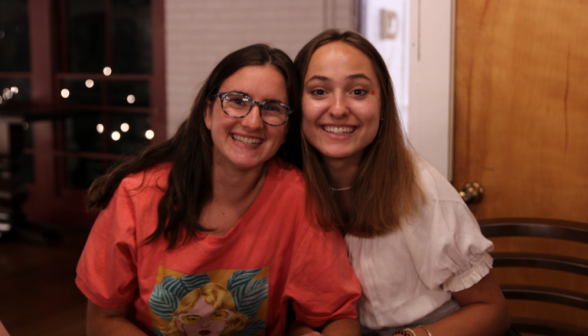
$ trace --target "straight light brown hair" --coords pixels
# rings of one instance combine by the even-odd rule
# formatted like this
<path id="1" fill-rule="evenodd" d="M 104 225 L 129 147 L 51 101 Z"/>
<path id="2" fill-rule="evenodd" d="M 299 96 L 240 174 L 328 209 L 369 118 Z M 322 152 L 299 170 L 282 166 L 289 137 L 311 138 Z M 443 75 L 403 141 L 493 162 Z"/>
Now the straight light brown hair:
<path id="1" fill-rule="evenodd" d="M 303 171 L 307 184 L 307 201 L 309 207 L 315 206 L 307 210 L 316 212 L 318 223 L 325 230 L 339 228 L 345 233 L 360 237 L 373 237 L 387 233 L 398 227 L 400 221 L 412 215 L 423 199 L 423 194 L 419 186 L 414 156 L 403 133 L 397 109 L 391 80 L 385 63 L 378 52 L 369 41 L 357 33 L 349 31 L 342 33 L 336 30 L 327 30 L 315 37 L 302 48 L 295 60 L 302 90 L 307 70 L 312 56 L 317 49 L 332 42 L 343 42 L 361 51 L 371 62 L 381 90 L 381 120 L 375 140 L 366 147 L 351 189 L 353 193 L 353 206 L 350 217 L 345 220 L 330 189 L 320 153 L 308 143 L 303 133 L 302 140 Z"/>
<path id="2" fill-rule="evenodd" d="M 223 82 L 243 67 L 257 65 L 272 65 L 284 76 L 290 106 L 296 111 L 290 116 L 286 127 L 289 127 L 286 142 L 281 146 L 276 155 L 286 161 L 300 168 L 300 130 L 299 87 L 298 79 L 293 62 L 283 51 L 261 44 L 256 44 L 238 50 L 225 57 L 213 70 L 198 93 L 188 118 L 180 126 L 178 130 L 169 140 L 150 146 L 139 155 L 121 164 L 93 182 L 88 192 L 87 200 L 89 209 L 102 209 L 106 208 L 120 183 L 127 175 L 143 171 L 160 163 L 171 162 L 171 168 L 168 179 L 168 187 L 158 204 L 158 224 L 156 230 L 146 239 L 145 243 L 150 243 L 162 236 L 168 240 L 168 249 L 175 247 L 182 228 L 186 233 L 183 243 L 198 232 L 211 231 L 199 224 L 199 218 L 204 207 L 212 198 L 212 161 L 213 143 L 209 131 L 205 125 L 203 115 L 212 96 L 217 93 Z"/>

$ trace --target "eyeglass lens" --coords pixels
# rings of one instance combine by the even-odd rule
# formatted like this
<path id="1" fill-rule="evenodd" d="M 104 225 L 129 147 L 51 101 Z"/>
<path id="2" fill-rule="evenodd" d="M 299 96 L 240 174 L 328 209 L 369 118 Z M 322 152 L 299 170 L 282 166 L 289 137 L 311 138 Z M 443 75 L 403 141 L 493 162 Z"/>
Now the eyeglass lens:
<path id="1" fill-rule="evenodd" d="M 229 317 L 229 313 L 228 312 L 223 310 L 218 310 L 220 311 L 216 311 L 208 316 L 204 317 L 199 315 L 185 315 L 181 316 L 181 319 L 183 323 L 190 325 L 198 324 L 199 323 L 205 318 L 212 322 L 220 322 L 225 320 Z"/>
<path id="2" fill-rule="evenodd" d="M 244 94 L 234 93 L 229 93 L 221 96 L 224 111 L 231 116 L 236 117 L 244 117 L 252 108 L 253 100 Z M 288 117 L 288 109 L 284 106 L 276 102 L 266 101 L 258 103 L 260 108 L 262 120 L 271 125 L 278 125 L 284 123 Z"/>

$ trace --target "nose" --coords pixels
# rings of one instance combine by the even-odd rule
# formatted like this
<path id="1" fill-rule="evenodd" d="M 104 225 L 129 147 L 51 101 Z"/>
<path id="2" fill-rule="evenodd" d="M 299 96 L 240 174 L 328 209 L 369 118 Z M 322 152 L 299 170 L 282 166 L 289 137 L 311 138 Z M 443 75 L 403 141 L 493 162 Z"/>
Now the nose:
<path id="1" fill-rule="evenodd" d="M 330 108 L 329 109 L 329 113 L 334 117 L 339 118 L 346 117 L 349 113 L 349 108 L 346 101 L 345 96 L 343 93 L 335 93 L 333 96 Z"/>
<path id="2" fill-rule="evenodd" d="M 207 328 L 211 326 L 211 323 L 209 319 L 205 317 L 206 318 L 203 318 L 201 323 L 200 326 L 202 328 Z"/>
<path id="3" fill-rule="evenodd" d="M 259 105 L 255 103 L 248 115 L 241 119 L 241 125 L 249 129 L 256 129 L 263 128 L 263 121 L 261 118 L 261 113 Z"/>

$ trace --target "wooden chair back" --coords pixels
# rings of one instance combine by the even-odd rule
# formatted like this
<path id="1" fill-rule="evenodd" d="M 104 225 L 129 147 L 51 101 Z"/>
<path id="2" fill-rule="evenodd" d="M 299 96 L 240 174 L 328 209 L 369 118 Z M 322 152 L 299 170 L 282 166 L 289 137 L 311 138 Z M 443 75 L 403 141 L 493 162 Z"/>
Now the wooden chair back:
<path id="1" fill-rule="evenodd" d="M 576 242 L 588 245 L 588 224 L 582 223 L 558 220 L 527 218 L 503 218 L 501 219 L 491 219 L 479 221 L 482 232 L 487 238 L 512 237 L 529 237 L 550 238 L 560 240 L 564 244 L 568 242 Z M 535 268 L 551 270 L 576 274 L 582 276 L 588 276 L 588 255 L 580 256 L 564 256 L 550 253 L 550 251 L 533 252 L 518 251 L 514 252 L 495 252 L 491 253 L 494 259 L 494 268 L 500 268 L 507 267 L 515 269 L 524 268 Z M 516 283 L 518 284 L 500 283 L 501 289 L 507 300 L 524 300 L 545 302 L 582 309 L 588 311 L 588 278 L 586 278 L 586 293 L 574 289 Z M 513 316 L 513 324 L 519 332 L 541 335 L 588 335 L 588 328 L 584 325 L 549 320 L 539 317 L 526 317 Z"/>

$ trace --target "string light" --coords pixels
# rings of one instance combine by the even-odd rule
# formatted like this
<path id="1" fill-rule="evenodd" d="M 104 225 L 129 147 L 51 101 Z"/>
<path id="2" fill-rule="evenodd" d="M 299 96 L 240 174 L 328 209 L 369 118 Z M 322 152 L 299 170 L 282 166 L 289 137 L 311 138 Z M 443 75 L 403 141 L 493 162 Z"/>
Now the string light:
<path id="1" fill-rule="evenodd" d="M 106 76 L 110 76 L 112 73 L 112 69 L 109 67 L 105 67 L 103 70 L 104 75 Z"/>
<path id="2" fill-rule="evenodd" d="M 147 130 L 145 133 L 145 137 L 150 140 L 154 138 L 154 131 L 150 130 Z"/>
<path id="3" fill-rule="evenodd" d="M 90 79 L 89 79 L 85 81 L 85 84 L 87 88 L 92 88 L 94 85 L 94 81 Z"/>
<path id="4" fill-rule="evenodd" d="M 128 95 L 127 97 L 127 101 L 129 104 L 133 104 L 136 100 L 135 96 L 133 95 Z"/>
<path id="5" fill-rule="evenodd" d="M 2 98 L 3 96 L 4 100 L 8 100 L 12 98 L 13 97 L 13 93 L 10 89 L 6 88 L 4 90 L 3 88 Z"/>
<path id="6" fill-rule="evenodd" d="M 118 141 L 119 140 L 121 136 L 119 132 L 118 131 L 114 131 L 111 135 L 111 137 L 114 141 Z"/>
<path id="7" fill-rule="evenodd" d="M 102 134 L 104 130 L 104 126 L 101 124 L 97 124 L 96 129 L 99 134 Z"/>
<path id="8" fill-rule="evenodd" d="M 70 94 L 69 90 L 67 89 L 62 89 L 61 92 L 61 96 L 64 98 L 68 98 Z"/>
<path id="9" fill-rule="evenodd" d="M 129 129 L 130 128 L 128 123 L 122 123 L 120 127 L 121 131 L 123 132 L 127 132 Z"/>

